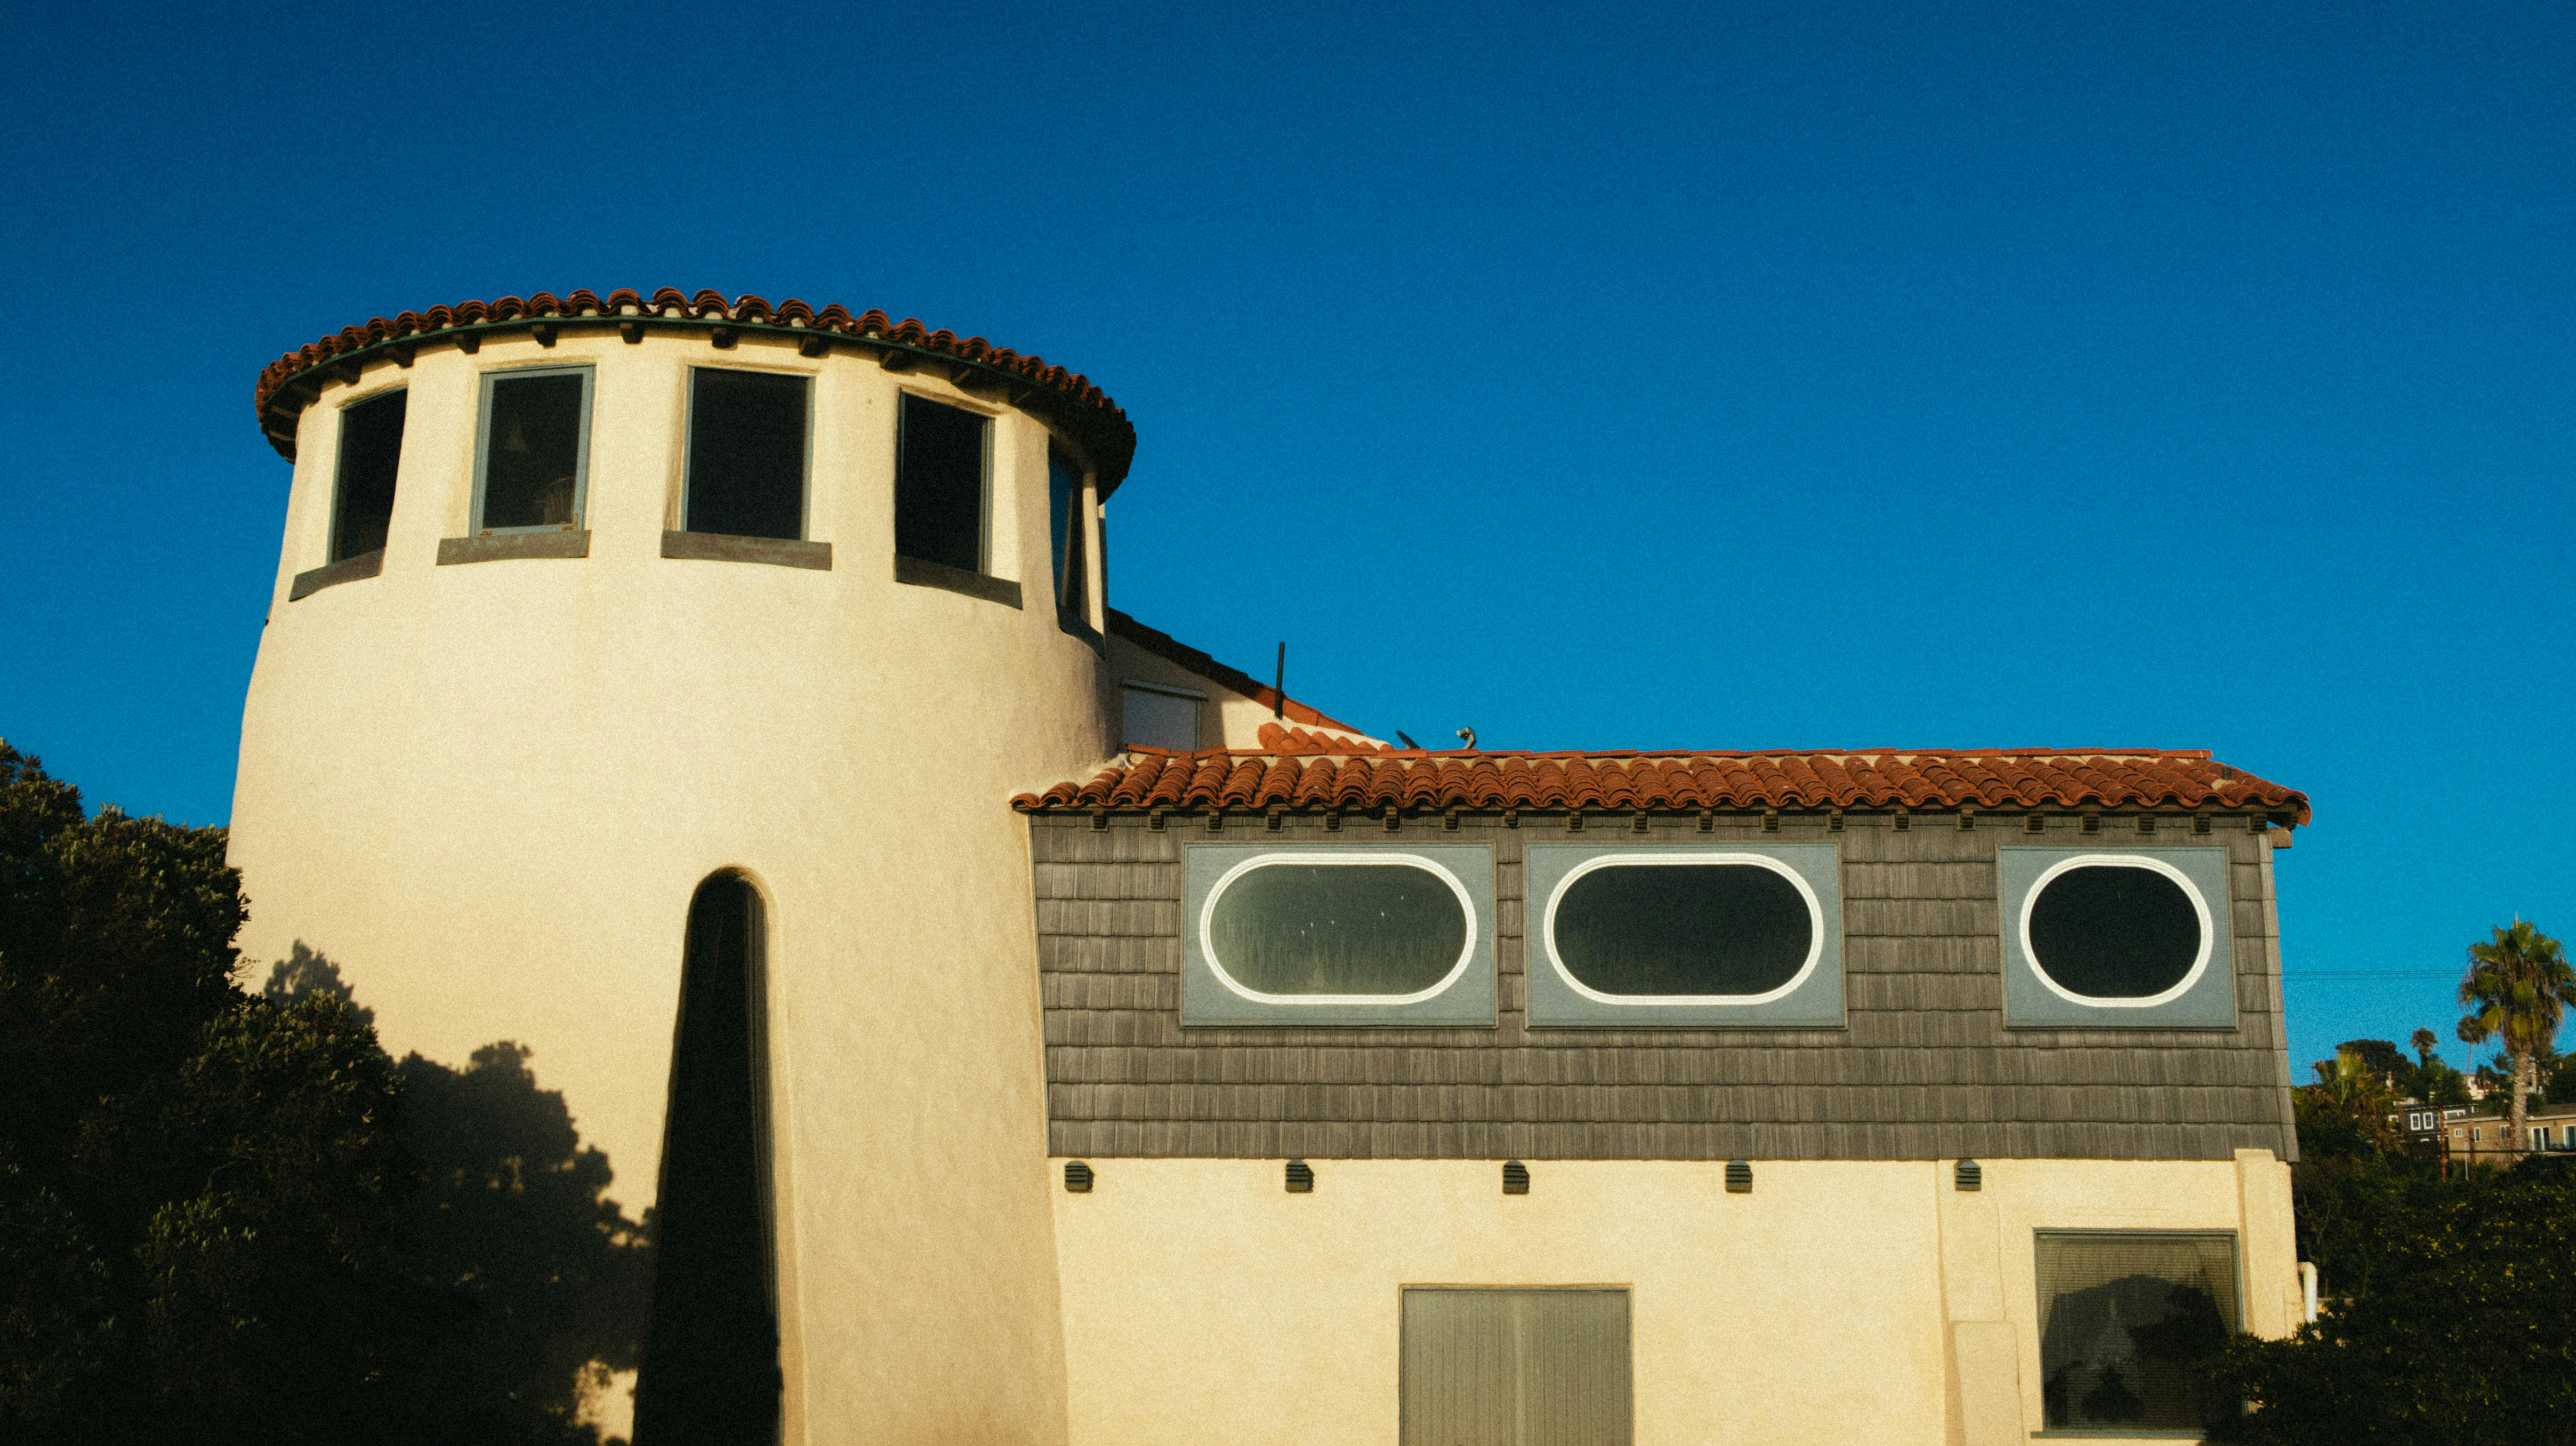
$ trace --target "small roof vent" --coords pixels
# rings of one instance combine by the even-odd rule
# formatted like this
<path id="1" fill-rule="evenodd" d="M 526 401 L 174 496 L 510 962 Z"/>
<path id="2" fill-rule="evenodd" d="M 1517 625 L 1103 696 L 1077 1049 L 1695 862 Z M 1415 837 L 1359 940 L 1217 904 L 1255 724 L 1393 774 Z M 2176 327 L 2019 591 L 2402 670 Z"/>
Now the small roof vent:
<path id="1" fill-rule="evenodd" d="M 1064 1184 L 1068 1193 L 1091 1193 L 1094 1182 L 1094 1171 L 1085 1161 L 1069 1161 L 1064 1168 Z"/>
<path id="2" fill-rule="evenodd" d="M 1725 1168 L 1725 1189 L 1727 1193 L 1750 1193 L 1753 1188 L 1753 1171 L 1749 1162 L 1741 1159 L 1727 1161 Z"/>
<path id="3" fill-rule="evenodd" d="M 1504 1163 L 1502 1170 L 1502 1192 L 1507 1195 L 1526 1195 L 1530 1189 L 1530 1174 L 1526 1165 L 1516 1159 Z"/>
<path id="4" fill-rule="evenodd" d="M 1955 1189 L 1964 1192 L 1976 1192 L 1982 1189 L 1982 1169 L 1977 1161 L 1970 1159 L 1961 1159 L 1956 1162 L 1955 1173 Z"/>
<path id="5" fill-rule="evenodd" d="M 1285 1168 L 1285 1189 L 1287 1193 L 1312 1193 L 1314 1186 L 1314 1171 L 1302 1158 L 1288 1161 Z"/>

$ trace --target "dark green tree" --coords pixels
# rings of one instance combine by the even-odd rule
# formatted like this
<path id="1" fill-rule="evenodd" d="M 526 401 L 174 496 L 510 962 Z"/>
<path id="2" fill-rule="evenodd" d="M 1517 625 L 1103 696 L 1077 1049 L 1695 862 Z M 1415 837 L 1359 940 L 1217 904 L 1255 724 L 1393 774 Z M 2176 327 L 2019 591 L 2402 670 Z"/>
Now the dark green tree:
<path id="1" fill-rule="evenodd" d="M 2337 1300 L 2332 1310 L 2281 1342 L 2237 1337 L 2215 1371 L 2216 1386 L 2255 1407 L 2213 1431 L 2213 1439 L 2271 1446 L 2506 1446 L 2561 1439 L 2576 1411 L 2576 1175 L 2563 1160 L 2537 1156 L 2498 1176 L 2481 1171 L 2430 1199 L 2397 1197 L 2383 1213 L 2355 1224 L 2374 1263 L 2365 1289 Z"/>
<path id="2" fill-rule="evenodd" d="M 0 1336 L 0 1439 L 15 1443 L 589 1442 L 598 1433 L 573 1421 L 583 1379 L 633 1363 L 647 1254 L 639 1228 L 604 1197 L 606 1158 L 580 1146 L 560 1095 L 538 1090 L 523 1048 L 495 1045 L 460 1072 L 414 1057 L 395 1067 L 330 961 L 300 945 L 256 998 L 237 987 L 233 938 L 246 914 L 221 831 L 85 811 L 76 792 L 0 742 Z"/>

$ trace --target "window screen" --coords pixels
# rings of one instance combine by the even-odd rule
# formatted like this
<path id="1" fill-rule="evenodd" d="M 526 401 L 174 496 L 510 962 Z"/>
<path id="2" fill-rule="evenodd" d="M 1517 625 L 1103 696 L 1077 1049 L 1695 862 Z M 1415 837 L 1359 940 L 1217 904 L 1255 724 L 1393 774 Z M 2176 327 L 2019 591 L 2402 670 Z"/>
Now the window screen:
<path id="1" fill-rule="evenodd" d="M 1244 990 L 1269 995 L 1408 996 L 1434 990 L 1463 963 L 1470 935 L 1468 904 L 1442 874 L 1420 865 L 1390 862 L 1276 862 L 1257 864 L 1222 884 L 1207 909 L 1206 947 L 1213 965 Z"/>
<path id="2" fill-rule="evenodd" d="M 685 522 L 686 531 L 796 540 L 803 537 L 809 383 L 806 377 L 697 367 L 692 372 Z"/>
<path id="3" fill-rule="evenodd" d="M 1080 619 L 1088 619 L 1088 585 L 1085 564 L 1085 530 L 1082 512 L 1083 490 L 1081 473 L 1062 457 L 1051 453 L 1049 458 L 1051 540 L 1057 601 L 1060 613 Z"/>
<path id="4" fill-rule="evenodd" d="M 2142 866 L 2101 863 L 2065 869 L 2042 885 L 2030 905 L 2027 924 L 2031 951 L 2041 970 L 2072 994 L 2098 998 L 2139 998 L 2162 994 L 2184 980 L 2201 955 L 2204 942 L 2200 914 L 2181 882 Z"/>
<path id="5" fill-rule="evenodd" d="M 396 390 L 343 408 L 336 473 L 330 562 L 384 549 L 396 487 L 399 455 L 407 408 L 407 391 Z"/>
<path id="6" fill-rule="evenodd" d="M 984 571 L 984 521 L 989 418 L 907 393 L 903 398 L 899 427 L 895 541 L 898 554 L 971 572 Z"/>
<path id="7" fill-rule="evenodd" d="M 2232 1234 L 2043 1233 L 2036 1238 L 2045 1426 L 2052 1429 L 2202 1430 L 2235 1411 L 2235 1403 L 2197 1383 L 2197 1364 L 2220 1350 L 2240 1330 L 2235 1240 Z"/>
<path id="8" fill-rule="evenodd" d="M 1627 1290 L 1590 1288 L 1485 1289 L 1414 1287 L 1402 1292 L 1401 1441 L 1407 1446 L 1626 1446 L 1633 1439 L 1629 1296 Z"/>
<path id="9" fill-rule="evenodd" d="M 573 525 L 578 519 L 586 452 L 588 371 L 487 374 L 478 529 L 493 530 Z"/>
<path id="10" fill-rule="evenodd" d="M 1557 901 L 1549 923 L 1556 953 L 1579 982 L 1606 995 L 1748 996 L 1766 993 L 1790 983 L 1809 960 L 1816 933 L 1807 901 L 1786 872 L 1750 863 L 1622 866 L 1613 861 L 1572 878 Z"/>
<path id="11" fill-rule="evenodd" d="M 1151 688 L 1128 685 L 1122 688 L 1122 739 L 1125 744 L 1189 751 L 1199 748 L 1202 699 Z"/>

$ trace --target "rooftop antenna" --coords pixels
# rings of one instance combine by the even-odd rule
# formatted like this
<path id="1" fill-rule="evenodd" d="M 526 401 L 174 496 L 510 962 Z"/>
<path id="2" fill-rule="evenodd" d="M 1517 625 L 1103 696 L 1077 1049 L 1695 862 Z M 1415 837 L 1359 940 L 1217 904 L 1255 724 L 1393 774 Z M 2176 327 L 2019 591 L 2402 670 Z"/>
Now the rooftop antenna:
<path id="1" fill-rule="evenodd" d="M 1278 644 L 1277 661 L 1274 686 L 1274 719 L 1284 718 L 1284 677 L 1286 644 L 1284 640 Z"/>

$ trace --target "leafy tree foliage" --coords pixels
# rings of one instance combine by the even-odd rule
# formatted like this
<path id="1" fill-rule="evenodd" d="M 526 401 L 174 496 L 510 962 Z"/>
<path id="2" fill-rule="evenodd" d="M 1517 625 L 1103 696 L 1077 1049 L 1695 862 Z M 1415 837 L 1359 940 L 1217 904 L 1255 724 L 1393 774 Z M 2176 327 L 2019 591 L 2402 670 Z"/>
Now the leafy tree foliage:
<path id="1" fill-rule="evenodd" d="M 238 988 L 232 940 L 246 914 L 221 832 L 83 810 L 78 793 L 0 742 L 0 1108 L 0 1438 L 15 1443 L 595 1442 L 573 1416 L 583 1375 L 632 1364 L 646 1252 L 639 1228 L 606 1199 L 607 1160 L 580 1147 L 559 1094 L 537 1090 L 524 1048 L 493 1045 L 458 1072 L 414 1056 L 395 1066 L 328 960 L 301 947 L 257 998 Z"/>
<path id="2" fill-rule="evenodd" d="M 2351 1055 L 2390 1087 L 2401 1089 L 2409 1082 L 2412 1068 L 2392 1041 L 2374 1039 L 2358 1039 L 2344 1042 L 2337 1046 L 2337 1055 Z"/>
<path id="3" fill-rule="evenodd" d="M 2292 1172 L 2299 1256 L 2318 1264 L 2325 1301 L 2321 1319 L 2280 1342 L 2237 1337 L 2211 1370 L 2211 1390 L 2256 1408 L 2215 1424 L 2211 1439 L 2273 1446 L 2484 1445 L 2556 1439 L 2576 1400 L 2576 1173 L 2559 1157 L 2530 1158 L 2509 1172 L 2456 1165 L 2445 1176 L 2438 1153 L 2392 1133 L 2367 1086 L 2377 1077 L 2353 1055 L 2317 1067 L 2321 1081 L 2295 1095 L 2301 1159 Z"/>
<path id="4" fill-rule="evenodd" d="M 2332 1311 L 2283 1342 L 2240 1337 L 2221 1360 L 2217 1381 L 2258 1407 L 2214 1431 L 2212 1439 L 2278 1446 L 2506 1446 L 2561 1439 L 2576 1405 L 2576 1173 L 2563 1161 L 2540 1156 L 2495 1179 L 2482 1170 L 2429 1202 L 2402 1206 L 2357 1224 L 2374 1261 L 2365 1292 L 2339 1299 Z"/>

